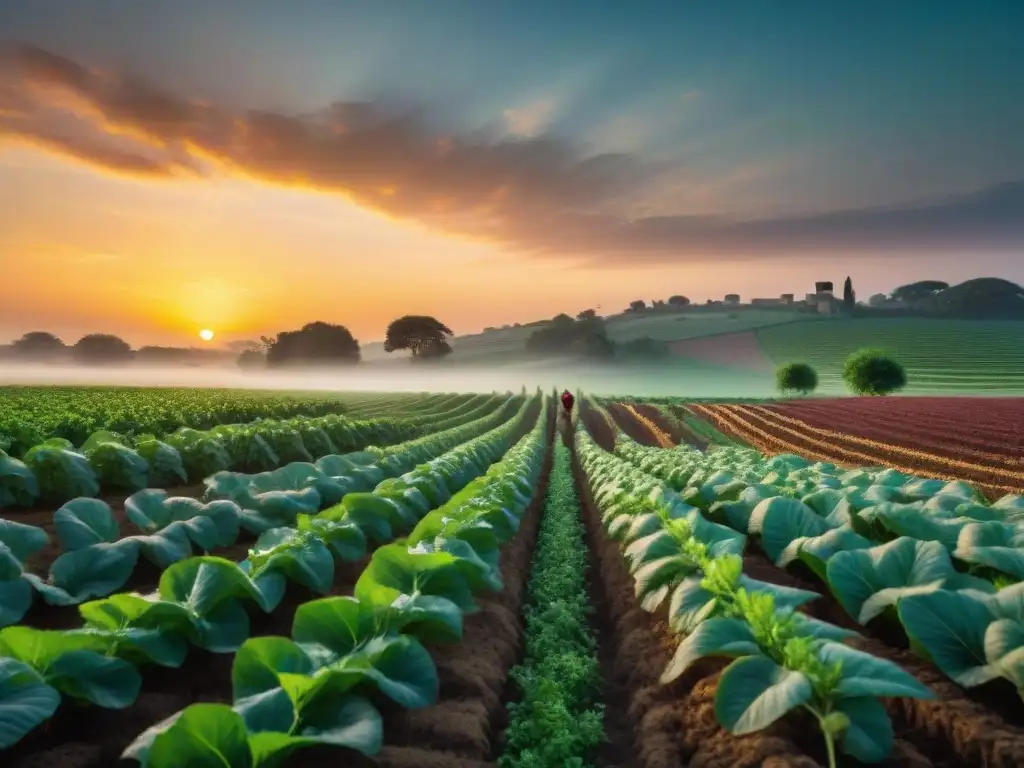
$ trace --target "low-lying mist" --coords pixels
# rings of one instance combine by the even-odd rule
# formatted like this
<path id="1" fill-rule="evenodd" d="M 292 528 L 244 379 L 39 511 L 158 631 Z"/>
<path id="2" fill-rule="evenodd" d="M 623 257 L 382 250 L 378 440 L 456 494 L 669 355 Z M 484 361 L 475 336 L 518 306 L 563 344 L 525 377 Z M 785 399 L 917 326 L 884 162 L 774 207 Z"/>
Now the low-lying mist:
<path id="1" fill-rule="evenodd" d="M 599 365 L 587 363 L 541 361 L 502 366 L 452 363 L 422 364 L 396 361 L 385 363 L 362 363 L 350 368 L 247 371 L 231 367 L 147 367 L 135 365 L 103 367 L 32 364 L 0 364 L 0 385 L 114 386 L 236 388 L 261 390 L 478 392 L 531 390 L 580 389 L 594 394 L 652 396 L 760 396 L 771 392 L 771 377 L 740 371 L 712 371 L 675 362 L 643 365 Z"/>

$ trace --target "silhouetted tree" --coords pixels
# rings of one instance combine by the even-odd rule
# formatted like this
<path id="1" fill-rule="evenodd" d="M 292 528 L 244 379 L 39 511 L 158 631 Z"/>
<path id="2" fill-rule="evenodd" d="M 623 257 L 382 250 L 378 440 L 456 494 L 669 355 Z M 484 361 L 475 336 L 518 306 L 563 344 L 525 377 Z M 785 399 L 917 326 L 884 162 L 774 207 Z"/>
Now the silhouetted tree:
<path id="1" fill-rule="evenodd" d="M 592 309 L 586 309 L 577 314 L 577 320 L 594 319 L 597 315 L 596 310 Z"/>
<path id="2" fill-rule="evenodd" d="M 668 298 L 668 304 L 673 307 L 683 307 L 688 306 L 691 302 L 687 297 L 680 295 L 674 295 Z"/>
<path id="3" fill-rule="evenodd" d="M 855 295 L 853 290 L 851 277 L 847 276 L 844 283 L 843 302 L 845 309 L 850 310 L 854 309 L 855 305 Z"/>
<path id="4" fill-rule="evenodd" d="M 870 306 L 875 307 L 880 307 L 885 305 L 889 300 L 887 295 L 882 293 L 878 293 L 871 296 L 868 302 Z"/>
<path id="5" fill-rule="evenodd" d="M 604 320 L 599 317 L 587 318 L 576 321 L 567 316 L 561 315 L 550 323 L 532 332 L 526 342 L 526 349 L 531 352 L 541 354 L 578 354 L 590 357 L 607 357 L 614 354 L 614 346 L 607 336 Z"/>
<path id="6" fill-rule="evenodd" d="M 248 370 L 261 368 L 267 365 L 266 354 L 258 349 L 245 349 L 237 356 L 237 364 L 240 368 Z"/>
<path id="7" fill-rule="evenodd" d="M 442 339 L 437 339 L 429 341 L 421 347 L 418 355 L 414 359 L 419 361 L 436 360 L 447 356 L 451 354 L 453 350 L 449 343 Z"/>
<path id="8" fill-rule="evenodd" d="M 384 346 L 385 351 L 389 353 L 398 350 L 408 350 L 412 352 L 413 357 L 437 357 L 450 354 L 451 349 L 447 342 L 447 338 L 453 335 L 452 330 L 435 318 L 428 316 L 407 315 L 395 320 L 388 326 Z"/>
<path id="9" fill-rule="evenodd" d="M 629 307 L 632 311 L 637 312 L 643 312 L 646 308 L 646 303 L 642 300 L 635 300 L 630 303 Z"/>
<path id="10" fill-rule="evenodd" d="M 77 363 L 87 365 L 128 363 L 133 357 L 133 352 L 129 344 L 114 334 L 88 334 L 78 340 L 72 349 L 72 356 Z"/>
<path id="11" fill-rule="evenodd" d="M 39 331 L 33 331 L 25 334 L 11 345 L 12 351 L 17 356 L 39 360 L 44 359 L 50 359 L 60 356 L 67 350 L 61 339 L 51 333 Z"/>
<path id="12" fill-rule="evenodd" d="M 317 321 L 306 325 L 299 330 L 279 333 L 276 339 L 269 344 L 266 354 L 266 362 L 269 367 L 280 367 L 292 365 L 333 364 L 347 364 L 358 363 L 361 358 L 359 343 L 345 326 Z"/>
<path id="13" fill-rule="evenodd" d="M 891 295 L 891 299 L 904 303 L 912 303 L 931 296 L 948 288 L 949 284 L 943 281 L 931 280 L 926 280 L 900 286 L 893 291 Z"/>

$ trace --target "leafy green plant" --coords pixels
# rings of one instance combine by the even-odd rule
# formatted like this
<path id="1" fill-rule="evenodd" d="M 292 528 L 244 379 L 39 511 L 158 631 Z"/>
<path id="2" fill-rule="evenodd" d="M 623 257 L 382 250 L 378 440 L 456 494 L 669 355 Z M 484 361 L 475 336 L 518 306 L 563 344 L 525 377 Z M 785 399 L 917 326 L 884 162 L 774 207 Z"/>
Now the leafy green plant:
<path id="1" fill-rule="evenodd" d="M 843 369 L 843 379 L 854 393 L 860 395 L 885 395 L 904 388 L 907 382 L 906 372 L 900 364 L 881 350 L 862 349 L 853 353 L 846 359 Z"/>
<path id="2" fill-rule="evenodd" d="M 558 442 L 549 483 L 548 498 L 540 526 L 528 590 L 524 632 L 525 660 L 509 672 L 519 691 L 518 701 L 509 705 L 509 723 L 499 764 L 503 768 L 516 768 L 543 765 L 585 765 L 604 738 L 603 707 L 600 702 L 601 678 L 595 639 L 587 621 L 592 610 L 587 594 L 585 545 L 573 483 L 568 449 Z"/>
<path id="3" fill-rule="evenodd" d="M 778 367 L 775 372 L 776 387 L 783 393 L 798 392 L 805 395 L 815 390 L 818 384 L 818 377 L 816 372 L 810 365 L 800 362 L 792 362 Z"/>
<path id="4" fill-rule="evenodd" d="M 576 434 L 576 443 L 586 475 L 594 490 L 609 537 L 621 539 L 642 608 L 653 612 L 667 601 L 671 627 L 686 634 L 662 678 L 664 683 L 678 678 L 698 659 L 713 654 L 735 659 L 721 676 L 715 695 L 716 718 L 730 733 L 743 734 L 761 730 L 798 707 L 813 713 L 824 736 L 830 766 L 836 766 L 836 748 L 864 762 L 879 762 L 893 747 L 893 730 L 879 696 L 933 698 L 933 693 L 897 666 L 839 643 L 849 632 L 796 612 L 797 607 L 817 594 L 753 580 L 742 573 L 742 538 L 737 539 L 703 518 L 699 510 L 676 502 L 666 488 L 611 454 L 603 453 L 581 427 Z M 814 513 L 791 499 L 771 498 L 758 502 L 747 520 L 751 531 L 759 534 L 766 549 L 780 553 L 803 525 L 812 525 L 811 533 L 821 532 L 805 515 Z M 697 479 L 714 488 L 724 485 L 703 472 Z"/>

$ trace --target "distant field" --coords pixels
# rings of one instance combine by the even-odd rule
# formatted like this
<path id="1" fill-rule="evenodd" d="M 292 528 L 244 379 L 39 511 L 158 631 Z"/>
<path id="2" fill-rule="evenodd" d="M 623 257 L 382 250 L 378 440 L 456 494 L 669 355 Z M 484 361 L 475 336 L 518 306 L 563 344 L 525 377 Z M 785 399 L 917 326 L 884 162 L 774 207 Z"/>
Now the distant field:
<path id="1" fill-rule="evenodd" d="M 846 391 L 841 379 L 842 363 L 849 354 L 862 347 L 875 347 L 889 352 L 907 368 L 909 381 L 906 393 L 1019 393 L 1024 391 L 1024 321 L 969 321 L 908 319 L 854 319 L 810 321 L 761 328 L 756 332 L 761 349 L 774 363 L 802 360 L 818 368 L 821 392 Z"/>
<path id="2" fill-rule="evenodd" d="M 763 310 L 743 310 L 736 312 L 707 312 L 699 310 L 685 313 L 655 313 L 620 315 L 610 318 L 607 323 L 609 335 L 614 341 L 623 342 L 646 336 L 662 341 L 669 342 L 754 329 L 800 319 L 801 315 L 795 312 Z M 509 363 L 524 358 L 526 341 L 537 326 L 521 326 L 452 338 L 453 358 L 465 362 Z M 362 346 L 363 360 L 374 361 L 389 357 L 379 342 L 373 342 Z"/>
<path id="3" fill-rule="evenodd" d="M 608 322 L 609 334 L 614 341 L 623 341 L 646 336 L 667 342 L 729 333 L 788 323 L 806 316 L 795 312 L 764 310 L 742 310 L 734 313 L 697 311 L 675 314 L 641 314 L 616 317 Z"/>

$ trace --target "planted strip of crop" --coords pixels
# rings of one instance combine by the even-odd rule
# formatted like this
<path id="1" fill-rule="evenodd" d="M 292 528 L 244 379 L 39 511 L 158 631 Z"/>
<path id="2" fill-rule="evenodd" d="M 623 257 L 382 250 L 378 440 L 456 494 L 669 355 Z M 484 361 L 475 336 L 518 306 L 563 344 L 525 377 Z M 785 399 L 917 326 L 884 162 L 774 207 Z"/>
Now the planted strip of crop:
<path id="1" fill-rule="evenodd" d="M 616 466 L 607 463 L 612 457 L 595 444 L 583 427 L 577 428 L 574 451 L 578 485 L 583 505 L 589 544 L 596 555 L 606 610 L 610 615 L 615 656 L 613 682 L 623 690 L 635 738 L 637 765 L 647 768 L 734 766 L 744 768 L 766 765 L 772 757 L 781 765 L 809 768 L 819 765 L 798 748 L 790 728 L 778 723 L 767 732 L 732 737 L 714 720 L 715 693 L 723 663 L 703 661 L 693 673 L 666 685 L 660 680 L 670 661 L 678 641 L 669 623 L 668 587 L 658 604 L 638 602 L 639 588 L 620 549 L 621 532 L 610 531 L 607 526 L 617 508 L 644 494 L 652 486 L 632 482 L 637 474 L 628 465 Z M 661 554 L 670 558 L 672 549 L 668 545 Z"/>
<path id="2" fill-rule="evenodd" d="M 836 461 L 850 465 L 869 465 L 885 464 L 900 472 L 911 473 L 923 471 L 930 475 L 949 480 L 962 479 L 977 483 L 993 496 L 1024 491 L 1024 470 L 1013 470 L 967 461 L 937 457 L 923 452 L 882 443 L 855 438 L 851 440 L 845 435 L 833 432 L 830 438 L 819 437 L 819 431 L 789 426 L 778 419 L 780 415 L 770 411 L 753 411 L 744 406 L 713 405 L 709 406 L 693 406 L 740 433 L 753 433 L 764 448 L 776 452 L 792 452 L 829 461 Z"/>
<path id="3" fill-rule="evenodd" d="M 587 591 L 587 559 L 578 504 L 573 484 L 570 452 L 560 441 L 556 446 L 548 494 L 532 564 L 525 615 L 525 659 L 509 673 L 515 684 L 514 700 L 509 706 L 509 722 L 499 763 L 500 768 L 524 768 L 591 764 L 605 737 L 602 703 L 602 676 L 595 637 L 589 623 L 593 610 Z"/>
<path id="4" fill-rule="evenodd" d="M 160 579 L 159 573 L 197 551 L 206 552 L 235 545 L 243 532 L 260 536 L 254 548 L 265 550 L 277 531 L 296 526 L 301 515 L 312 515 L 347 498 L 353 504 L 361 492 L 373 489 L 387 490 L 383 483 L 434 459 L 461 444 L 482 437 L 492 430 L 520 424 L 529 403 L 517 397 L 508 399 L 501 409 L 476 420 L 403 443 L 355 454 L 326 457 L 316 464 L 289 465 L 276 472 L 253 477 L 221 472 L 208 479 L 208 505 L 189 499 L 168 497 L 165 491 L 153 489 L 139 492 L 125 501 L 125 514 L 140 534 L 121 537 L 120 525 L 108 505 L 96 499 L 80 498 L 63 505 L 53 516 L 54 535 L 64 552 L 48 563 L 48 576 L 42 578 L 38 554 L 47 549 L 52 553 L 46 530 L 24 524 L 0 520 L 0 541 L 10 552 L 0 595 L 0 627 L 16 623 L 24 617 L 36 594 L 56 610 L 126 588 L 142 558 L 150 564 L 133 586 L 152 589 Z M 65 626 L 72 618 L 53 616 L 54 610 L 30 617 L 30 625 L 42 627 Z M 238 552 L 217 552 L 231 557 Z"/>
<path id="5" fill-rule="evenodd" d="M 183 427 L 163 441 L 144 435 L 131 447 L 126 439 L 107 431 L 95 432 L 79 449 L 63 438 L 53 438 L 29 450 L 22 461 L 0 452 L 0 507 L 58 503 L 78 497 L 96 497 L 102 490 L 109 495 L 119 492 L 200 482 L 204 477 L 231 469 L 247 472 L 265 472 L 298 463 L 310 464 L 316 459 L 360 450 L 373 445 L 389 445 L 434 431 L 442 431 L 498 410 L 509 398 L 502 396 L 486 396 L 484 400 L 469 408 L 463 406 L 436 416 L 402 420 L 379 418 L 362 422 L 338 415 L 310 418 L 295 418 L 285 422 L 257 421 L 250 424 L 220 425 L 206 432 Z"/>
<path id="6" fill-rule="evenodd" d="M 426 730 L 453 752 L 447 765 L 458 765 L 468 751 L 488 748 L 487 739 L 458 742 L 453 735 L 464 731 L 473 712 L 436 704 L 446 676 L 426 647 L 465 640 L 463 614 L 484 614 L 473 598 L 473 593 L 501 590 L 504 571 L 499 566 L 498 547 L 514 538 L 539 486 L 550 445 L 548 409 L 536 427 L 485 474 L 418 522 L 406 541 L 378 548 L 357 582 L 353 596 L 318 599 L 302 604 L 296 613 L 290 637 L 265 637 L 248 640 L 237 653 L 233 671 L 234 704 L 196 704 L 140 736 L 125 754 L 146 766 L 214 762 L 227 766 L 265 766 L 311 746 L 333 749 L 336 754 L 317 762 L 300 756 L 301 766 L 336 765 L 339 756 L 378 755 L 375 765 L 411 765 L 409 744 L 398 744 L 389 752 L 380 751 L 383 743 L 415 737 L 422 745 Z M 522 546 L 523 576 L 508 587 L 521 593 L 529 558 L 530 544 Z M 426 721 L 400 711 L 423 708 Z"/>
<path id="7" fill-rule="evenodd" d="M 850 639 L 855 648 L 897 662 L 936 693 L 937 701 L 902 699 L 886 703 L 887 710 L 908 739 L 936 761 L 945 763 L 950 753 L 960 756 L 957 765 L 1013 766 L 1024 757 L 1024 731 L 1007 725 L 995 712 L 1020 721 L 1020 698 L 1013 690 L 1021 680 L 1020 641 L 996 642 L 1024 629 L 1014 608 L 1024 596 L 1024 552 L 1015 536 L 1024 512 L 1024 499 L 1011 495 L 989 507 L 967 485 L 903 476 L 893 470 L 841 472 L 831 465 L 809 463 L 791 455 L 767 459 L 751 450 L 721 449 L 709 453 L 656 450 L 619 437 L 615 453 L 644 472 L 660 479 L 705 518 L 744 534 L 776 565 L 797 575 L 760 567 L 758 577 L 782 585 L 828 588 L 826 598 L 800 607 L 815 617 L 864 630 L 901 648 L 911 645 L 925 660 L 914 658 L 876 640 Z M 941 675 L 936 666 L 962 686 L 977 688 L 976 697 L 994 708 L 987 711 Z M 637 570 L 637 578 L 661 579 L 652 563 L 652 574 Z M 751 574 L 745 554 L 743 571 Z M 1009 585 L 997 592 L 995 583 Z"/>
<path id="8" fill-rule="evenodd" d="M 135 665 L 151 662 L 169 669 L 180 666 L 190 643 L 220 656 L 204 657 L 185 668 L 200 675 L 156 675 L 156 685 L 169 693 L 145 695 L 116 721 L 91 709 L 58 712 L 58 722 L 44 736 L 32 736 L 12 751 L 12 757 L 31 761 L 33 753 L 53 751 L 54 745 L 80 741 L 95 743 L 96 761 L 84 760 L 87 765 L 110 765 L 125 745 L 125 724 L 149 725 L 189 701 L 223 701 L 230 674 L 230 660 L 221 654 L 235 650 L 249 636 L 249 621 L 243 606 L 249 602 L 272 614 L 253 624 L 254 634 L 281 634 L 290 623 L 298 599 L 352 587 L 354 577 L 337 582 L 333 558 L 356 563 L 364 556 L 367 543 L 380 543 L 411 527 L 437 503 L 443 503 L 459 488 L 484 472 L 489 463 L 498 459 L 536 415 L 540 400 L 534 398 L 523 405 L 517 418 L 394 480 L 379 484 L 374 494 L 350 493 L 339 506 L 314 517 L 299 516 L 297 528 L 276 528 L 265 533 L 242 565 L 211 557 L 193 558 L 173 565 L 162 575 L 158 594 L 149 598 L 128 594 L 84 604 L 79 609 L 88 626 L 81 632 L 41 632 L 18 626 L 0 631 L 0 647 L 6 664 L 36 697 L 37 707 L 8 722 L 0 730 L 12 739 L 52 715 L 62 693 L 107 708 L 128 708 L 141 688 Z M 105 691 L 86 687 L 65 669 L 62 677 L 56 669 L 71 648 L 81 648 L 83 657 L 106 659 Z M 410 469 L 425 458 L 415 454 L 398 464 Z M 294 599 L 281 601 L 289 580 L 301 588 L 288 596 Z M 43 644 L 48 650 L 41 655 L 33 650 Z"/>

